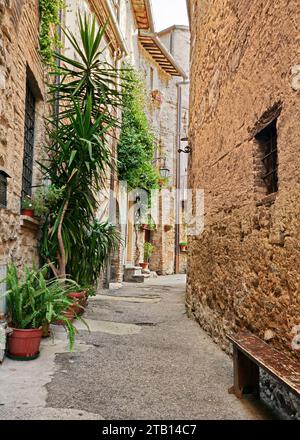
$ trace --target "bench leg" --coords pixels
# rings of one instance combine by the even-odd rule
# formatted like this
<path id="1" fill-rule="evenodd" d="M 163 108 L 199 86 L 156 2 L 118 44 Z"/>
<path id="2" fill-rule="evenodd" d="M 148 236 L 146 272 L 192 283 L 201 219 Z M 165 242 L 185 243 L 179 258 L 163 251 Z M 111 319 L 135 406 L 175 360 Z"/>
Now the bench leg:
<path id="1" fill-rule="evenodd" d="M 233 348 L 233 357 L 234 379 L 234 383 L 233 387 L 229 389 L 229 393 L 234 393 L 238 398 L 242 399 L 243 394 L 247 394 L 251 393 L 258 397 L 259 397 L 259 367 L 254 363 L 246 356 L 235 346 Z"/>

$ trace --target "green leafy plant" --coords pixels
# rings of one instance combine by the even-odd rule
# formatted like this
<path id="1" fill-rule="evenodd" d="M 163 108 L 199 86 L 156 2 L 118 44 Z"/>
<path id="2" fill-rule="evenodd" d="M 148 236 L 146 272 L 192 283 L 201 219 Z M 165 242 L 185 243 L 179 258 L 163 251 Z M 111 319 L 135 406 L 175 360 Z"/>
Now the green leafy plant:
<path id="1" fill-rule="evenodd" d="M 115 135 L 115 129 L 120 125 L 117 115 L 117 108 L 122 105 L 122 94 L 117 86 L 119 77 L 122 73 L 105 61 L 103 54 L 105 47 L 103 39 L 106 27 L 97 28 L 95 16 L 92 20 L 79 16 L 79 40 L 71 32 L 64 30 L 67 39 L 76 53 L 76 60 L 55 52 L 56 59 L 62 67 L 53 68 L 50 74 L 61 78 L 60 83 L 50 83 L 49 88 L 51 97 L 50 102 L 56 104 L 57 96 L 61 97 L 58 113 L 48 120 L 48 131 L 50 142 L 46 148 L 48 157 L 44 163 L 40 164 L 45 175 L 56 188 L 64 188 L 62 197 L 54 203 L 45 218 L 42 229 L 42 236 L 40 246 L 42 256 L 49 264 L 55 276 L 64 277 L 67 272 L 81 284 L 86 284 L 87 280 L 95 280 L 95 274 L 104 261 L 100 265 L 100 258 L 105 258 L 116 241 L 112 226 L 109 233 L 113 239 L 105 242 L 105 252 L 99 252 L 95 258 L 91 258 L 92 249 L 100 249 L 102 245 L 100 241 L 107 238 L 104 225 L 102 230 L 103 234 L 94 233 L 95 216 L 98 206 L 98 192 L 106 186 L 107 172 L 113 165 L 109 137 Z M 91 265 L 83 268 L 81 255 L 86 255 Z M 87 250 L 87 244 L 92 247 Z"/>
<path id="2" fill-rule="evenodd" d="M 159 188 L 158 184 L 159 176 L 158 172 L 152 163 L 154 152 L 154 136 L 149 126 L 145 111 L 145 98 L 146 94 L 144 84 L 137 72 L 129 68 L 125 75 L 126 87 L 124 87 L 123 100 L 123 113 L 121 134 L 118 146 L 118 167 L 119 179 L 127 181 L 128 189 L 141 188 L 150 191 L 155 188 Z"/>
<path id="3" fill-rule="evenodd" d="M 8 321 L 11 326 L 18 329 L 34 329 L 42 327 L 44 324 L 56 321 L 62 321 L 65 325 L 68 335 L 70 351 L 73 348 L 76 329 L 70 320 L 63 313 L 75 303 L 67 294 L 79 290 L 79 286 L 74 281 L 67 279 L 47 279 L 48 266 L 45 266 L 38 270 L 33 268 L 25 267 L 21 275 L 18 275 L 18 271 L 16 265 L 12 263 L 8 265 L 7 274 L 5 278 L 2 282 L 6 282 L 7 290 L 4 294 L 7 299 Z"/>
<path id="4" fill-rule="evenodd" d="M 152 255 L 155 248 L 150 242 L 145 242 L 143 246 L 144 256 L 144 262 L 150 263 L 149 262 L 149 261 Z"/>
<path id="5" fill-rule="evenodd" d="M 52 184 L 51 185 L 40 188 L 36 191 L 32 199 L 33 208 L 36 216 L 40 217 L 47 214 L 52 208 L 54 206 L 63 198 L 65 187 L 58 188 Z"/>
<path id="6" fill-rule="evenodd" d="M 102 223 L 95 219 L 88 229 L 84 229 L 85 236 L 84 240 L 85 244 L 80 253 L 74 253 L 73 257 L 69 260 L 68 267 L 68 272 L 71 273 L 75 280 L 79 282 L 83 286 L 90 286 L 95 285 L 110 253 L 118 248 L 120 241 L 120 235 L 118 230 L 108 222 Z"/>
<path id="7" fill-rule="evenodd" d="M 187 246 L 188 244 L 185 240 L 184 242 L 180 242 L 179 245 L 182 246 Z"/>
<path id="8" fill-rule="evenodd" d="M 34 210 L 34 207 L 32 198 L 28 195 L 24 197 L 21 202 L 21 208 L 23 209 L 27 209 Z"/>
<path id="9" fill-rule="evenodd" d="M 147 223 L 142 223 L 141 222 L 140 227 L 143 231 L 144 227 L 144 225 L 146 225 L 146 229 L 151 230 L 149 231 L 154 231 L 156 229 L 156 225 L 151 216 L 149 214 Z"/>
<path id="10" fill-rule="evenodd" d="M 65 0 L 39 0 L 40 24 L 40 28 L 39 41 L 40 51 L 42 59 L 45 64 L 53 64 L 54 60 L 53 53 L 53 47 L 59 47 L 61 43 L 60 42 L 57 33 L 56 27 L 60 25 L 59 18 L 59 10 L 65 7 Z"/>

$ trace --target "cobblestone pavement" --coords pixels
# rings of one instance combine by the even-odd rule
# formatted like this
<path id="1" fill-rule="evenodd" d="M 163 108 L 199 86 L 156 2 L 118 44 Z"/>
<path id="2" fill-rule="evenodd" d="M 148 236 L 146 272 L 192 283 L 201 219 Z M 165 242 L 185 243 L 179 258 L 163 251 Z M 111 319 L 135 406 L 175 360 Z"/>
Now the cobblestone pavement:
<path id="1" fill-rule="evenodd" d="M 40 358 L 35 361 L 24 363 L 6 359 L 0 369 L 0 419 L 51 419 L 55 418 L 70 419 L 263 419 L 275 417 L 262 406 L 247 400 L 240 401 L 226 391 L 232 383 L 232 361 L 201 329 L 197 323 L 187 317 L 184 304 L 185 277 L 177 275 L 152 279 L 144 284 L 126 284 L 119 290 L 104 291 L 91 300 L 85 317 L 90 327 L 90 334 L 80 323 L 75 352 L 66 352 L 66 340 L 62 329 L 55 326 L 55 341 L 44 340 Z"/>

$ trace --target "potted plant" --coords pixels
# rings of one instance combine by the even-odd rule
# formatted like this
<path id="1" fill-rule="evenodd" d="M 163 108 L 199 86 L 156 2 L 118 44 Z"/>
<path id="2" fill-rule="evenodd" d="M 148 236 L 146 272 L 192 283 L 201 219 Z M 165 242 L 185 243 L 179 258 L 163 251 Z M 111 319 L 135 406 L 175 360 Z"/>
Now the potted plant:
<path id="1" fill-rule="evenodd" d="M 140 263 L 140 266 L 143 268 L 141 269 L 147 270 L 149 267 L 149 261 L 152 254 L 154 250 L 154 246 L 149 242 L 145 242 L 143 246 L 144 254 L 144 262 Z"/>
<path id="2" fill-rule="evenodd" d="M 21 211 L 22 215 L 34 218 L 34 207 L 32 199 L 29 195 L 27 195 L 22 199 L 21 206 Z"/>
<path id="3" fill-rule="evenodd" d="M 34 211 L 35 216 L 42 217 L 46 215 L 51 209 L 54 206 L 63 198 L 63 194 L 66 187 L 57 188 L 55 185 L 51 184 L 51 185 L 39 188 L 35 193 L 32 199 L 32 203 Z"/>
<path id="4" fill-rule="evenodd" d="M 186 252 L 187 250 L 188 243 L 186 242 L 181 242 L 179 243 L 180 249 L 181 252 Z"/>
<path id="5" fill-rule="evenodd" d="M 156 229 L 156 225 L 153 220 L 151 216 L 149 214 L 148 223 L 142 223 L 140 226 L 140 230 L 143 231 L 148 230 L 152 231 Z"/>
<path id="6" fill-rule="evenodd" d="M 71 322 L 63 313 L 74 304 L 73 300 L 67 296 L 71 291 L 79 287 L 74 281 L 63 279 L 47 279 L 47 274 L 49 269 L 47 265 L 38 270 L 25 267 L 23 272 L 19 276 L 16 265 L 12 263 L 8 265 L 7 274 L 4 280 L 8 289 L 5 293 L 7 300 L 8 324 L 11 330 L 8 337 L 8 350 L 7 354 L 10 358 L 18 360 L 31 360 L 39 357 L 40 345 L 43 329 L 48 324 L 58 319 L 63 321 L 68 335 L 70 349 L 72 351 L 76 330 Z"/>
<path id="7" fill-rule="evenodd" d="M 65 29 L 65 37 L 76 53 L 76 60 L 72 57 L 68 58 L 65 54 L 57 52 L 54 55 L 57 62 L 53 63 L 51 75 L 62 78 L 59 83 L 51 83 L 49 90 L 50 102 L 56 102 L 58 93 L 63 104 L 58 110 L 58 114 L 52 115 L 48 120 L 47 128 L 49 135 L 49 141 L 45 147 L 45 161 L 40 164 L 45 179 L 49 179 L 55 187 L 62 190 L 62 196 L 53 204 L 43 219 L 41 227 L 40 252 L 43 260 L 48 263 L 54 276 L 58 278 L 65 278 L 67 273 L 82 286 L 90 285 L 89 279 L 99 278 L 100 271 L 114 246 L 111 237 L 120 244 L 116 228 L 111 225 L 106 236 L 103 231 L 107 226 L 103 222 L 96 231 L 93 227 L 97 224 L 96 214 L 99 207 L 99 191 L 106 187 L 106 172 L 114 166 L 110 147 L 109 132 L 120 125 L 120 118 L 118 110 L 122 105 L 122 94 L 117 85 L 120 71 L 111 67 L 105 60 L 98 60 L 105 35 L 103 28 L 96 25 L 96 18 L 78 14 L 79 31 L 78 36 Z"/>

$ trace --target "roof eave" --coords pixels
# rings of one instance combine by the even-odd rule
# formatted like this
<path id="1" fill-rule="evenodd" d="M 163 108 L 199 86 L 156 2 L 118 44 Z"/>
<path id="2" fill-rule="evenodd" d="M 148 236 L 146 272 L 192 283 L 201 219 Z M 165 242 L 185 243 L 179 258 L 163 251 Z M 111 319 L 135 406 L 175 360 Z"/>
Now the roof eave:
<path id="1" fill-rule="evenodd" d="M 164 56 L 167 61 L 174 67 L 174 69 L 178 74 L 179 75 L 172 74 L 170 75 L 175 76 L 181 76 L 185 81 L 188 77 L 186 73 L 173 57 L 168 50 L 161 41 L 156 33 L 140 30 L 138 34 L 142 37 L 146 37 L 151 38 Z M 151 55 L 155 62 L 155 56 Z M 162 69 L 167 70 L 165 69 L 161 66 Z"/>

